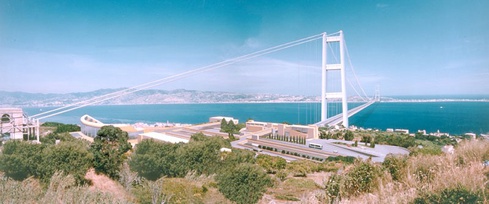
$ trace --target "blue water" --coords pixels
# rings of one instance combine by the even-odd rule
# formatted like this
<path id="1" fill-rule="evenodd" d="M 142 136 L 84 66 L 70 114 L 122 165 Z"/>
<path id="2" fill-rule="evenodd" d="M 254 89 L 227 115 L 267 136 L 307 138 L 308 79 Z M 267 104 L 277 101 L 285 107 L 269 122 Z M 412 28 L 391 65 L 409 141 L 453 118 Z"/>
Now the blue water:
<path id="1" fill-rule="evenodd" d="M 79 124 L 81 115 L 88 114 L 105 123 L 133 123 L 138 122 L 153 123 L 160 122 L 187 123 L 193 124 L 207 122 L 209 117 L 216 116 L 230 116 L 245 121 L 250 118 L 258 121 L 287 122 L 294 124 L 311 124 L 320 120 L 320 103 L 246 103 L 244 104 L 173 104 L 151 105 L 130 105 L 92 106 L 86 107 L 46 119 L 45 121 L 50 121 Z M 390 128 L 397 128 L 408 129 L 412 132 L 423 129 L 430 133 L 438 130 L 452 134 L 462 134 L 467 132 L 484 133 L 489 133 L 489 102 L 437 102 L 415 103 L 400 103 L 376 103 L 350 118 L 350 125 L 367 128 L 375 128 L 383 130 Z M 54 108 L 23 108 L 30 115 L 49 110 Z M 341 107 L 333 104 L 329 108 L 330 112 L 341 112 Z M 360 104 L 349 104 L 350 108 L 354 107 Z"/>

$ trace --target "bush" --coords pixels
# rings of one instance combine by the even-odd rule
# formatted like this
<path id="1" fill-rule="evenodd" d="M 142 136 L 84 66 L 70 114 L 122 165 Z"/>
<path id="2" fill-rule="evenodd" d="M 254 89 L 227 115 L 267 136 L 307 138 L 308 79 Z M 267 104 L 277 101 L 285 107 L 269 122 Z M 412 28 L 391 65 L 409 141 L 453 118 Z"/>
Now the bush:
<path id="1" fill-rule="evenodd" d="M 282 181 L 285 181 L 286 177 L 287 179 L 288 173 L 284 170 L 280 170 L 274 175 Z"/>
<path id="2" fill-rule="evenodd" d="M 66 141 L 62 142 L 57 145 L 47 143 L 43 144 L 33 144 L 28 142 L 12 140 L 5 144 L 2 154 L 0 154 L 0 171 L 5 172 L 5 175 L 16 180 L 23 180 L 31 176 L 40 179 L 44 184 L 48 184 L 52 176 L 57 172 L 63 172 L 64 175 L 71 174 L 74 178 L 77 184 L 81 184 L 86 183 L 84 176 L 87 170 L 91 167 L 93 158 L 92 154 L 88 151 L 88 147 L 80 140 Z"/>
<path id="3" fill-rule="evenodd" d="M 344 192 L 346 196 L 354 195 L 358 195 L 362 193 L 369 193 L 378 187 L 379 183 L 378 180 L 380 177 L 382 172 L 380 167 L 374 164 L 369 161 L 360 161 L 354 165 L 354 166 L 350 171 L 346 173 L 345 177 L 344 186 Z"/>
<path id="4" fill-rule="evenodd" d="M 326 190 L 326 195 L 329 199 L 330 203 L 334 203 L 341 200 L 341 188 L 343 177 L 340 175 L 334 174 L 330 176 L 325 186 L 326 186 L 325 192 Z"/>
<path id="5" fill-rule="evenodd" d="M 280 157 L 271 156 L 269 155 L 261 154 L 257 156 L 256 160 L 256 164 L 257 164 L 266 170 L 267 173 L 275 174 L 276 172 L 280 170 L 285 169 L 287 162 L 286 164 L 286 160 Z"/>
<path id="6" fill-rule="evenodd" d="M 352 141 L 354 139 L 354 135 L 352 131 L 348 130 L 347 130 L 344 136 L 344 139 L 348 141 Z"/>
<path id="7" fill-rule="evenodd" d="M 388 155 L 387 155 L 382 165 L 391 175 L 393 180 L 398 181 L 399 181 L 406 176 L 407 159 L 409 159 L 405 156 L 401 155 L 394 155 L 390 154 Z"/>
<path id="8" fill-rule="evenodd" d="M 343 162 L 347 164 L 353 164 L 356 159 L 355 157 L 349 156 L 337 156 L 335 157 L 329 157 L 325 160 L 328 161 L 339 161 Z"/>
<path id="9" fill-rule="evenodd" d="M 125 158 L 124 154 L 132 148 L 131 144 L 127 141 L 128 139 L 128 133 L 124 131 L 117 127 L 111 126 L 103 126 L 97 133 L 97 135 L 94 140 L 90 147 L 90 152 L 92 152 L 94 157 L 93 167 L 97 173 L 102 173 L 108 176 L 113 179 L 118 179 L 119 175 L 118 174 Z"/>
<path id="10" fill-rule="evenodd" d="M 272 186 L 272 182 L 269 176 L 265 173 L 263 169 L 256 165 L 250 164 L 240 164 L 235 168 L 229 171 L 224 172 L 216 176 L 219 191 L 228 199 L 239 204 L 243 204 L 256 203 L 261 198 L 267 187 Z"/>
<path id="11" fill-rule="evenodd" d="M 445 189 L 439 193 L 423 194 L 419 196 L 415 199 L 413 203 L 417 204 L 440 203 L 483 203 L 484 201 L 483 197 L 479 193 L 475 193 L 470 191 L 462 186 L 457 186 L 459 187 Z"/>

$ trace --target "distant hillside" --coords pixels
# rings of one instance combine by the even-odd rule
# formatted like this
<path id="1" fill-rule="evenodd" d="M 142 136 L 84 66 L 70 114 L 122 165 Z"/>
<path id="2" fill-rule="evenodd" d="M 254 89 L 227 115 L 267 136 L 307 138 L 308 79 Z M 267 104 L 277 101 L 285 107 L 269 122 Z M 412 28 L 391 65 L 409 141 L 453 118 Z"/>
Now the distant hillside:
<path id="1" fill-rule="evenodd" d="M 247 94 L 227 92 L 202 91 L 178 89 L 169 91 L 165 90 L 144 90 L 102 102 L 100 105 L 112 105 L 135 104 L 160 104 L 183 103 L 223 103 L 256 102 L 296 102 L 319 101 L 319 97 L 313 97 L 297 96 L 274 94 Z M 61 106 L 90 99 L 94 97 L 118 91 L 123 89 L 102 89 L 97 91 L 59 94 L 46 94 L 18 92 L 10 92 L 0 91 L 0 106 L 7 107 L 34 107 Z"/>

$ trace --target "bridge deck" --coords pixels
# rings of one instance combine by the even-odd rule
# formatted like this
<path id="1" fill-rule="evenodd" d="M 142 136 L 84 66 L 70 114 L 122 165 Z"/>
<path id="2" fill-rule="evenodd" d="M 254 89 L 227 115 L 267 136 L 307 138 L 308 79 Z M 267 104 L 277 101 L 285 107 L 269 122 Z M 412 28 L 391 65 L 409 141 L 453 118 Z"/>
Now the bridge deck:
<path id="1" fill-rule="evenodd" d="M 324 120 L 314 124 L 318 126 L 323 126 L 327 125 L 331 126 L 338 125 L 343 122 L 343 113 L 341 113 Z M 348 117 L 350 117 L 366 108 L 374 103 L 375 103 L 375 101 L 371 101 L 364 104 L 354 108 L 348 111 Z"/>

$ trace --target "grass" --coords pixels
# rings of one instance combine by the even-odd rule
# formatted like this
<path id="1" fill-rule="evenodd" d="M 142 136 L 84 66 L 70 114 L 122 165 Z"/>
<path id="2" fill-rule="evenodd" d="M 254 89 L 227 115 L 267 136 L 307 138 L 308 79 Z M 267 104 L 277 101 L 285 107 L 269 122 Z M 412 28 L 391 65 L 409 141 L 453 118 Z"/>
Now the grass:
<path id="1" fill-rule="evenodd" d="M 356 196 L 342 199 L 342 203 L 412 203 L 416 200 L 419 201 L 428 200 L 432 198 L 442 198 L 448 192 L 459 192 L 460 194 L 472 196 L 476 195 L 480 196 L 480 200 L 485 203 L 489 202 L 487 183 L 489 182 L 489 169 L 484 167 L 481 162 L 489 158 L 489 141 L 480 141 L 465 141 L 458 145 L 454 154 L 430 155 L 422 155 L 412 156 L 408 158 L 406 167 L 400 170 L 405 171 L 404 176 L 397 181 L 393 181 L 388 172 L 384 173 L 376 190 L 370 193 L 366 193 Z M 429 198 L 425 199 L 426 196 L 430 196 Z"/>

